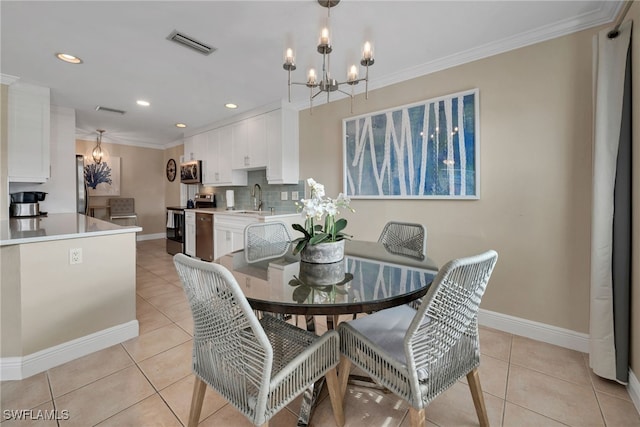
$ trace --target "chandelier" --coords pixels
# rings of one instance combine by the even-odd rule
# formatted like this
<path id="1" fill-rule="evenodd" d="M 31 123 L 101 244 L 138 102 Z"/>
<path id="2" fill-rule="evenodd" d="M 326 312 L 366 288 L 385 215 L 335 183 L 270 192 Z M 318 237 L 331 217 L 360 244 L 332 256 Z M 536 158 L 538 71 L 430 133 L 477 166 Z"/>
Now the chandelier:
<path id="1" fill-rule="evenodd" d="M 365 78 L 358 78 L 358 68 L 353 64 L 349 69 L 346 81 L 340 82 L 332 78 L 329 68 L 330 62 L 329 56 L 332 51 L 328 29 L 330 16 L 330 9 L 338 4 L 340 0 L 317 0 L 320 5 L 327 8 L 327 27 L 322 29 L 317 50 L 322 56 L 322 74 L 319 79 L 313 68 L 308 71 L 307 82 L 291 82 L 291 72 L 296 69 L 293 51 L 290 47 L 286 51 L 283 67 L 288 73 L 288 94 L 289 102 L 291 102 L 291 85 L 302 85 L 307 86 L 310 90 L 310 106 L 313 107 L 313 99 L 325 91 L 329 103 L 330 93 L 337 91 L 349 96 L 351 100 L 351 110 L 353 110 L 354 86 L 363 80 L 365 83 L 365 96 L 368 100 L 368 78 L 369 66 L 374 65 L 373 51 L 370 43 L 366 42 L 364 45 L 360 62 L 361 66 L 365 67 Z M 340 86 L 345 84 L 351 86 L 351 94 L 340 89 Z"/>
<path id="2" fill-rule="evenodd" d="M 102 135 L 105 131 L 106 130 L 99 129 L 98 130 L 97 129 L 98 135 L 96 140 L 97 144 L 92 151 L 92 155 L 93 159 L 96 164 L 100 164 L 103 158 L 104 154 L 104 152 L 101 146 L 102 139 Z"/>

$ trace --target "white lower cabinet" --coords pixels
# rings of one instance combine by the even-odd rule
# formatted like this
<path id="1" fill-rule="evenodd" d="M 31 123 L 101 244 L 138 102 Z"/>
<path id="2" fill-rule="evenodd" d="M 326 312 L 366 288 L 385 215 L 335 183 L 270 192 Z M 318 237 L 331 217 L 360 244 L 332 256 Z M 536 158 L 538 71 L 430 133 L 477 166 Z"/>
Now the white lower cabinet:
<path id="1" fill-rule="evenodd" d="M 247 225 L 260 221 L 253 217 L 246 217 L 236 214 L 216 214 L 214 222 L 214 252 L 216 259 L 228 253 L 244 248 L 244 230 Z"/>
<path id="2" fill-rule="evenodd" d="M 283 222 L 287 225 L 290 234 L 293 240 L 295 232 L 291 226 L 292 224 L 301 222 L 301 216 L 296 214 L 273 216 L 259 216 L 247 215 L 239 213 L 216 213 L 214 219 L 214 252 L 215 258 L 219 258 L 227 254 L 237 250 L 244 249 L 244 230 L 247 225 L 260 222 L 267 222 L 276 221 Z"/>
<path id="3" fill-rule="evenodd" d="M 196 225 L 195 212 L 191 211 L 185 211 L 185 237 L 184 235 L 185 254 L 194 257 L 196 254 Z"/>

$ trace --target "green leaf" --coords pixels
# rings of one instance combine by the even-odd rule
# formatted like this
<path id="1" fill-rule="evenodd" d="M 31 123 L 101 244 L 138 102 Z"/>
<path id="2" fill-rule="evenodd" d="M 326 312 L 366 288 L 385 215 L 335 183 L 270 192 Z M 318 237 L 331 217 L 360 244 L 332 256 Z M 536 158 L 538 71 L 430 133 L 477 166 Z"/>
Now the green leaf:
<path id="1" fill-rule="evenodd" d="M 299 253 L 300 251 L 304 249 L 309 241 L 309 240 L 300 238 L 303 240 L 298 241 L 293 251 L 292 250 L 293 255 L 295 255 Z"/>
<path id="2" fill-rule="evenodd" d="M 311 292 L 311 288 L 308 286 L 304 285 L 296 288 L 293 292 L 292 297 L 295 301 L 299 303 L 303 303 L 307 298 Z"/>
<path id="3" fill-rule="evenodd" d="M 347 227 L 347 220 L 343 218 L 341 218 L 335 222 L 335 232 L 336 234 L 340 232 Z"/>
<path id="4" fill-rule="evenodd" d="M 325 240 L 329 239 L 330 235 L 326 233 L 319 233 L 314 236 L 309 240 L 309 244 L 313 245 L 324 242 Z"/>
<path id="5" fill-rule="evenodd" d="M 296 223 L 291 226 L 296 230 L 303 233 L 304 234 L 306 238 L 310 238 L 311 236 L 303 226 L 299 224 Z"/>

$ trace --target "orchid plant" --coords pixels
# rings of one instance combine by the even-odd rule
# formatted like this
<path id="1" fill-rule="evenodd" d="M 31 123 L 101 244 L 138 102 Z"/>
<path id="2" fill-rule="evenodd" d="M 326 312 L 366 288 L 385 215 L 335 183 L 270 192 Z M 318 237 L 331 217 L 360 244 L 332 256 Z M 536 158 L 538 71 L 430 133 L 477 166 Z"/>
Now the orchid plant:
<path id="1" fill-rule="evenodd" d="M 312 178 L 307 178 L 307 184 L 310 188 L 311 197 L 308 199 L 302 199 L 295 205 L 301 210 L 305 220 L 304 228 L 301 224 L 293 224 L 294 229 L 301 232 L 304 236 L 298 238 L 293 241 L 295 245 L 293 253 L 296 254 L 303 250 L 307 245 L 340 241 L 352 237 L 342 232 L 347 227 L 347 219 L 341 218 L 336 220 L 336 217 L 339 213 L 338 208 L 346 208 L 353 212 L 355 211 L 349 206 L 351 200 L 340 193 L 336 199 L 331 199 L 325 195 L 324 185 L 318 183 Z"/>

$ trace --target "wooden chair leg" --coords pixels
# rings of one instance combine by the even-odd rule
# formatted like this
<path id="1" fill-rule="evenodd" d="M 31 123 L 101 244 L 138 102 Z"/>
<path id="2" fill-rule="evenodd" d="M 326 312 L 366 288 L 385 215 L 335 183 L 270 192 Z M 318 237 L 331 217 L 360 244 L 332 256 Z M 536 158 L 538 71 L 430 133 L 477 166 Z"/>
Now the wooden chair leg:
<path id="1" fill-rule="evenodd" d="M 410 422 L 410 427 L 426 427 L 426 421 L 425 408 L 420 409 L 416 409 L 412 407 L 409 408 Z"/>
<path id="2" fill-rule="evenodd" d="M 348 358 L 341 354 L 340 358 L 340 362 L 338 367 L 339 371 L 338 370 L 339 380 L 339 388 L 343 401 L 345 396 L 352 362 Z"/>
<path id="3" fill-rule="evenodd" d="M 203 380 L 196 376 L 195 379 L 192 398 L 189 417 L 188 423 L 188 427 L 196 427 L 198 424 L 201 412 L 204 397 L 207 385 Z"/>
<path id="4" fill-rule="evenodd" d="M 343 406 L 343 396 L 340 392 L 340 387 L 337 375 L 336 368 L 332 368 L 334 369 L 329 370 L 325 375 L 327 385 L 335 420 L 338 427 L 343 427 L 345 419 L 344 415 Z"/>
<path id="5" fill-rule="evenodd" d="M 479 421 L 481 427 L 489 427 L 489 422 L 486 408 L 481 387 L 480 378 L 479 379 L 478 369 L 476 368 L 467 374 L 467 378 L 472 397 L 476 411 Z"/>

